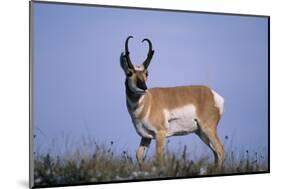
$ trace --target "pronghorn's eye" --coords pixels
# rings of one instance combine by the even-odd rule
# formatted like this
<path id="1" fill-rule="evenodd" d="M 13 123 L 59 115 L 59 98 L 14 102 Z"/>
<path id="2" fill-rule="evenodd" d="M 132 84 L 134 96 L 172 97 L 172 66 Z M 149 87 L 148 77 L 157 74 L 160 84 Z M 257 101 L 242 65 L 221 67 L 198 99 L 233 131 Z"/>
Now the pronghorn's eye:
<path id="1" fill-rule="evenodd" d="M 134 74 L 130 71 L 126 74 L 128 78 L 129 77 L 130 77 Z"/>
<path id="2" fill-rule="evenodd" d="M 148 71 L 145 73 L 147 78 L 148 75 Z"/>

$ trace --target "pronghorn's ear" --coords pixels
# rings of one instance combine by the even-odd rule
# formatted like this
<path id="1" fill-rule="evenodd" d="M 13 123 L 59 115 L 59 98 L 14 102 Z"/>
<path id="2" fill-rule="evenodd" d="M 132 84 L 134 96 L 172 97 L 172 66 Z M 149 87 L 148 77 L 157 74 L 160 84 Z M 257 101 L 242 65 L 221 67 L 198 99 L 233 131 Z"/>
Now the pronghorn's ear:
<path id="1" fill-rule="evenodd" d="M 122 52 L 120 56 L 120 65 L 123 70 L 124 70 L 124 71 L 126 75 L 129 71 L 128 63 L 126 57 L 124 53 Z"/>

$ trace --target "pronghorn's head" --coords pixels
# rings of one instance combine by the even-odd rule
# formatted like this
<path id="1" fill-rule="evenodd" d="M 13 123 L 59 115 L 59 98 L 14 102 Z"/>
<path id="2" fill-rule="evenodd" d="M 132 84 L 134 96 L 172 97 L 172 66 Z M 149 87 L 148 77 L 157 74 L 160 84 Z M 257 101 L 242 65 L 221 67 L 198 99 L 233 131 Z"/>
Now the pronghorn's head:
<path id="1" fill-rule="evenodd" d="M 134 37 L 130 36 L 126 39 L 125 46 L 125 52 L 122 52 L 120 58 L 120 64 L 126 75 L 126 86 L 130 92 L 137 95 L 141 95 L 146 93 L 147 88 L 146 83 L 148 75 L 148 70 L 147 70 L 154 53 L 154 50 L 152 50 L 152 44 L 150 40 L 148 39 L 143 39 L 142 42 L 146 41 L 149 45 L 149 51 L 146 59 L 142 64 L 138 65 L 133 65 L 130 59 L 128 47 L 128 43 L 130 38 Z"/>

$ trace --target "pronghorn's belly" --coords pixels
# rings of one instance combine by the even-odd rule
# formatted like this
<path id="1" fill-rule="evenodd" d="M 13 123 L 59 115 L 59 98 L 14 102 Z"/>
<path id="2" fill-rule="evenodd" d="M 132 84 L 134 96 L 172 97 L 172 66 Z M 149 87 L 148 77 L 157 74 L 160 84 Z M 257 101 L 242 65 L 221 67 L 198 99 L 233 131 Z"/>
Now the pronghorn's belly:
<path id="1" fill-rule="evenodd" d="M 194 105 L 190 104 L 182 107 L 171 110 L 164 110 L 166 121 L 167 134 L 166 135 L 167 137 L 171 136 L 180 135 L 185 135 L 193 132 L 197 130 L 198 128 L 197 120 L 198 120 L 196 113 L 196 109 Z"/>

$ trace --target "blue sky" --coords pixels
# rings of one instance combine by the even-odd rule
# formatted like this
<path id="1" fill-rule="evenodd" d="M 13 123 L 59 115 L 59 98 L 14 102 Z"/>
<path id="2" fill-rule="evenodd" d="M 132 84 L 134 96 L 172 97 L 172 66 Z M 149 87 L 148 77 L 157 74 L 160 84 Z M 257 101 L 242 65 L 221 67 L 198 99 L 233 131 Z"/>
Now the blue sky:
<path id="1" fill-rule="evenodd" d="M 132 62 L 139 65 L 145 58 L 147 53 L 147 45 L 140 42 L 144 38 L 151 39 L 155 53 L 149 68 L 149 79 L 147 83 L 148 87 L 164 87 L 184 85 L 208 85 L 225 98 L 225 111 L 218 127 L 218 133 L 223 142 L 226 135 L 231 139 L 233 148 L 238 151 L 248 149 L 252 151 L 263 152 L 267 151 L 268 121 L 268 93 L 268 44 L 267 17 L 254 17 L 175 12 L 123 9 L 81 6 L 33 3 L 34 16 L 33 55 L 34 53 L 33 72 L 34 76 L 33 99 L 34 117 L 35 151 L 45 152 L 50 150 L 56 153 L 70 150 L 86 138 L 94 139 L 99 143 L 108 144 L 113 140 L 116 150 L 127 150 L 133 154 L 139 143 L 140 138 L 135 131 L 125 105 L 125 77 L 119 63 L 119 57 L 124 48 L 125 39 L 129 35 L 135 36 L 129 43 Z M 192 134 L 187 136 L 170 138 L 170 148 L 177 149 L 186 144 L 191 152 L 201 154 L 206 148 L 197 136 Z M 151 144 L 150 152 L 154 152 L 154 143 Z"/>

